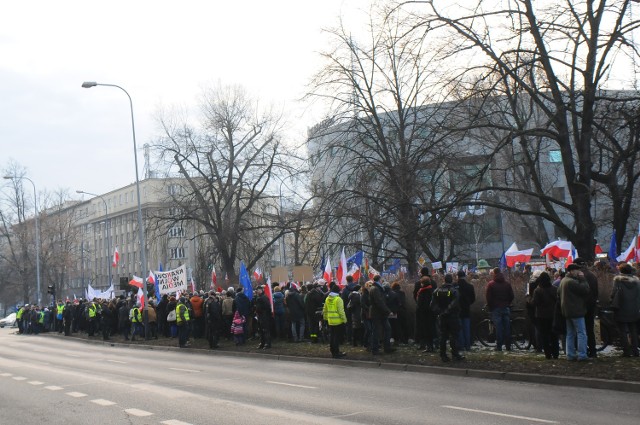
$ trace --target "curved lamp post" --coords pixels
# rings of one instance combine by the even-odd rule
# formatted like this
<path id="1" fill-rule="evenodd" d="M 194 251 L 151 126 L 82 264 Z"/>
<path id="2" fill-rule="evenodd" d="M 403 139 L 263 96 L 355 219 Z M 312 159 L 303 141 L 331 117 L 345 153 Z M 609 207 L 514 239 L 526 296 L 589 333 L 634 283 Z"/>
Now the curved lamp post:
<path id="1" fill-rule="evenodd" d="M 97 197 L 101 199 L 104 204 L 105 210 L 105 225 L 107 230 L 106 232 L 108 247 L 108 256 L 113 255 L 111 249 L 112 251 L 111 236 L 111 225 L 108 213 L 108 206 L 106 201 L 103 196 L 96 194 L 80 190 L 76 190 L 76 193 L 81 194 L 85 194 Z M 108 282 L 107 284 L 108 288 L 112 281 L 111 266 L 107 256 L 107 270 Z"/>
<path id="2" fill-rule="evenodd" d="M 37 303 L 39 307 L 41 303 L 41 289 L 40 266 L 40 235 L 38 214 L 37 201 L 37 195 L 35 183 L 29 178 L 25 176 L 8 175 L 3 177 L 4 179 L 8 179 L 27 180 L 32 184 L 34 193 L 35 222 L 36 232 L 36 266 L 37 288 Z"/>
<path id="3" fill-rule="evenodd" d="M 82 82 L 82 88 L 91 88 L 97 86 L 115 87 L 124 92 L 128 98 L 130 106 L 131 121 L 133 141 L 135 167 L 136 181 L 138 226 L 139 232 L 139 239 L 141 255 L 141 272 L 140 276 L 144 279 L 145 275 L 144 271 L 147 266 L 146 255 L 146 248 L 142 216 L 140 190 L 140 185 L 138 168 L 137 151 L 135 129 L 132 99 L 128 92 L 123 88 L 117 85 L 93 82 Z M 145 334 L 148 335 L 146 331 L 148 328 L 148 302 L 145 302 L 145 306 L 144 308 Z M 143 284 L 143 291 L 146 301 L 148 299 L 146 284 Z"/>

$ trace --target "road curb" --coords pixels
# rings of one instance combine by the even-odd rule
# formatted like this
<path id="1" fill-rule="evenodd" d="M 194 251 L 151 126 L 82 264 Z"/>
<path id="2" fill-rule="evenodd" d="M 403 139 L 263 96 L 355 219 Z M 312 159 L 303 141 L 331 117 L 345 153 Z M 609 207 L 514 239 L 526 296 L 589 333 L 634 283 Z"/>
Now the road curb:
<path id="1" fill-rule="evenodd" d="M 176 351 L 193 354 L 200 354 L 204 353 L 212 355 L 249 358 L 256 358 L 304 363 L 326 364 L 332 366 L 379 369 L 392 371 L 426 373 L 451 376 L 511 381 L 538 384 L 608 390 L 625 392 L 640 393 L 640 382 L 601 379 L 597 378 L 591 378 L 510 372 L 459 368 L 450 367 L 395 363 L 387 363 L 375 360 L 375 361 L 296 356 L 275 354 L 231 351 L 220 351 L 197 348 L 181 348 L 173 346 L 159 346 L 100 340 L 88 340 L 74 337 L 74 340 L 92 344 L 145 350 Z M 57 337 L 61 335 L 42 334 Z"/>

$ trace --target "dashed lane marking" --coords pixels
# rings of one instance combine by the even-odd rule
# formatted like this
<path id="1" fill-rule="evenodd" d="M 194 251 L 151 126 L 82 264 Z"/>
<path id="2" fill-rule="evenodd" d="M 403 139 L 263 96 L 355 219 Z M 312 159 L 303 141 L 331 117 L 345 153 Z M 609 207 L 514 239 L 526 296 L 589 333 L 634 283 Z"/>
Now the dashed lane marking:
<path id="1" fill-rule="evenodd" d="M 114 405 L 117 403 L 108 400 L 102 399 L 95 399 L 90 401 L 101 406 L 109 406 Z"/>
<path id="2" fill-rule="evenodd" d="M 172 419 L 173 420 L 169 420 L 161 422 L 162 424 L 169 425 L 192 425 L 192 424 L 178 420 Z"/>
<path id="3" fill-rule="evenodd" d="M 121 364 L 125 364 L 128 362 L 116 360 L 107 360 L 107 362 L 109 362 Z"/>
<path id="4" fill-rule="evenodd" d="M 1 373 L 0 376 L 7 377 L 9 377 L 13 375 L 14 374 L 8 373 Z"/>
<path id="5" fill-rule="evenodd" d="M 11 378 L 17 381 L 22 381 L 28 379 L 25 377 L 17 376 L 13 376 L 15 377 Z"/>
<path id="6" fill-rule="evenodd" d="M 555 421 L 536 418 L 516 415 L 506 414 L 498 412 L 487 411 L 467 408 L 455 406 L 443 405 L 440 407 L 451 409 L 483 414 L 496 416 L 517 419 L 535 422 L 554 424 L 558 422 Z"/>
<path id="7" fill-rule="evenodd" d="M 29 381 L 28 383 L 35 386 L 40 385 L 41 385 L 44 383 L 40 381 Z"/>
<path id="8" fill-rule="evenodd" d="M 88 395 L 83 393 L 77 392 L 68 392 L 66 394 L 72 397 L 79 398 L 87 396 Z"/>
<path id="9" fill-rule="evenodd" d="M 197 373 L 201 371 L 198 370 L 187 369 L 175 368 L 168 368 L 171 370 L 185 372 Z"/>
<path id="10" fill-rule="evenodd" d="M 141 417 L 153 415 L 153 413 L 138 409 L 132 408 L 130 409 L 125 409 L 124 411 L 128 414 L 135 416 Z"/>
<path id="11" fill-rule="evenodd" d="M 294 387 L 299 388 L 313 389 L 317 389 L 317 387 L 309 386 L 294 384 L 287 383 L 274 381 L 264 381 L 267 383 L 279 385 Z"/>
<path id="12" fill-rule="evenodd" d="M 56 386 L 48 386 L 44 388 L 48 390 L 55 391 L 62 390 L 63 388 L 64 387 Z"/>

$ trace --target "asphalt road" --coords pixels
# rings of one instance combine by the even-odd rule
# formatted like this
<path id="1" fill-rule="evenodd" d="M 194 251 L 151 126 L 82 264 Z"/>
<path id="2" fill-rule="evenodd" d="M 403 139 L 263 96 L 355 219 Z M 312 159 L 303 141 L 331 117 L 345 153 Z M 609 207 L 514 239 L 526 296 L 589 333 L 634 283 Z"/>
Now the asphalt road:
<path id="1" fill-rule="evenodd" d="M 0 329 L 0 425 L 11 424 L 154 424 L 178 425 L 193 424 L 453 424 L 610 424 L 638 424 L 640 408 L 637 394 L 584 388 L 576 388 L 342 366 L 337 361 L 335 365 L 281 361 L 182 351 L 149 350 L 97 345 L 58 337 L 14 335 L 15 329 Z"/>

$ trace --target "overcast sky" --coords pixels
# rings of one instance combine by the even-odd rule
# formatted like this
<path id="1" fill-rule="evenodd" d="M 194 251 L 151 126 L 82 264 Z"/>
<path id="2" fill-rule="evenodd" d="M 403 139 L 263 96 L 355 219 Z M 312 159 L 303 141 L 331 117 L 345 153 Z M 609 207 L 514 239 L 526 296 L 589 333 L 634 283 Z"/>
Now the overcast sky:
<path id="1" fill-rule="evenodd" d="M 326 37 L 320 29 L 335 26 L 340 15 L 348 22 L 358 22 L 354 16 L 369 8 L 370 0 L 334 0 L 312 1 L 290 0 L 197 1 L 119 0 L 110 1 L 24 0 L 4 3 L 0 12 L 0 167 L 4 168 L 12 160 L 27 168 L 27 176 L 34 181 L 39 191 L 65 188 L 101 194 L 133 182 L 135 177 L 129 105 L 126 96 L 118 89 L 106 87 L 80 88 L 83 81 L 117 84 L 126 89 L 133 99 L 140 172 L 143 166 L 142 146 L 157 134 L 154 115 L 160 106 L 195 107 L 201 87 L 218 83 L 244 85 L 250 93 L 267 102 L 273 102 L 293 112 L 292 120 L 296 123 L 291 137 L 303 138 L 307 127 L 314 125 L 319 117 L 305 112 L 296 101 L 304 93 L 306 84 L 320 63 L 317 52 L 326 46 Z"/>

